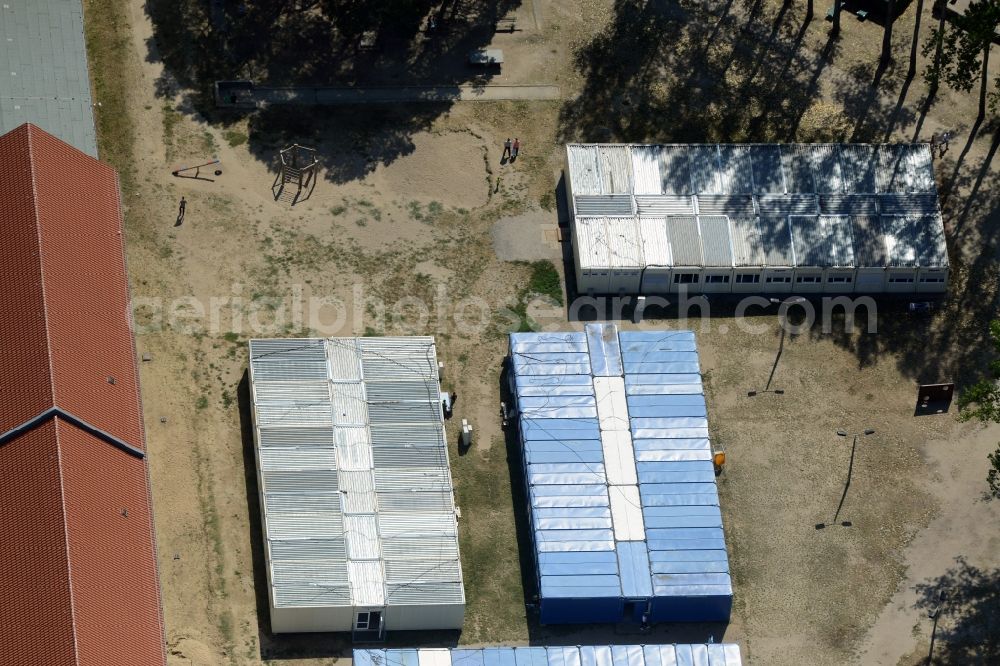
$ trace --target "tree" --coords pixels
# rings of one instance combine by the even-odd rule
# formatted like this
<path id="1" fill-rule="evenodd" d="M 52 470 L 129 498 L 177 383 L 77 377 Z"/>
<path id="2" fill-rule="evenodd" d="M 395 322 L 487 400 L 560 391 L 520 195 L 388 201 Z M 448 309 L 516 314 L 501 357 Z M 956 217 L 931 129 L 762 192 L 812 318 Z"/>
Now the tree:
<path id="1" fill-rule="evenodd" d="M 933 52 L 935 57 L 925 72 L 925 78 L 933 91 L 942 80 L 955 91 L 970 92 L 978 79 L 980 86 L 978 121 L 985 117 L 988 98 L 994 109 L 1000 98 L 996 90 L 989 94 L 990 82 L 988 71 L 991 46 L 1000 20 L 1000 0 L 980 0 L 969 5 L 965 15 L 955 18 L 951 27 L 942 20 L 937 29 L 933 31 L 923 49 L 924 56 L 928 56 Z M 1000 89 L 1000 76 L 992 84 Z M 942 7 L 940 11 L 947 11 Z"/>
<path id="2" fill-rule="evenodd" d="M 895 16 L 895 4 L 894 0 L 885 0 L 886 6 L 886 13 L 880 64 L 884 67 L 888 65 L 892 57 L 891 45 L 892 41 L 892 34 Z"/>
<path id="3" fill-rule="evenodd" d="M 977 420 L 984 423 L 994 422 L 1000 424 L 1000 357 L 991 361 L 988 366 L 990 377 L 980 381 L 961 392 L 958 400 L 959 416 L 961 421 Z M 987 475 L 987 482 L 994 497 L 1000 499 L 1000 444 L 997 450 L 988 456 L 991 467 Z M 995 351 L 1000 355 L 1000 320 L 993 320 L 989 327 L 989 336 Z"/>
<path id="4" fill-rule="evenodd" d="M 834 0 L 834 10 L 832 22 L 831 36 L 838 37 L 840 33 L 840 17 L 842 6 L 842 0 Z"/>

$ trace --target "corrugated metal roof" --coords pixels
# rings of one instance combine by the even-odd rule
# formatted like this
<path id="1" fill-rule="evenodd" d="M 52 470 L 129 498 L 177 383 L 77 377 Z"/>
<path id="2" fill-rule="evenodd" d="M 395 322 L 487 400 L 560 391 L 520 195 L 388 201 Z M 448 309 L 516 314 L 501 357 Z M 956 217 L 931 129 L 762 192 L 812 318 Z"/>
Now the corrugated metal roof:
<path id="1" fill-rule="evenodd" d="M 683 217 L 696 214 L 762 221 L 740 223 L 738 232 L 733 226 L 734 265 L 795 266 L 791 238 L 787 238 L 787 216 L 812 216 L 796 220 L 803 238 L 799 254 L 809 255 L 810 237 L 827 238 L 822 216 L 866 217 L 880 215 L 921 219 L 928 228 L 907 233 L 928 239 L 931 256 L 944 256 L 936 239 L 944 238 L 929 148 L 926 144 L 875 145 L 861 144 L 742 144 L 616 145 L 567 146 L 572 189 L 576 196 L 577 221 L 586 217 L 667 219 L 671 230 L 676 226 L 676 239 L 671 236 L 670 261 L 677 266 L 704 267 L 705 256 L 697 257 L 691 223 Z M 611 268 L 612 254 L 594 246 L 594 234 L 585 229 L 576 239 L 584 245 L 580 266 L 590 270 Z M 659 223 L 639 222 L 640 250 L 650 252 L 642 267 L 664 265 L 665 253 L 647 233 Z M 591 196 L 590 171 L 610 171 L 596 187 L 618 194 Z M 628 262 L 616 264 L 631 267 L 637 252 L 628 250 Z M 843 249 L 830 261 L 848 261 Z M 759 249 L 747 243 L 750 237 L 759 238 Z M 575 177 L 581 178 L 582 188 L 575 185 Z M 617 173 L 625 168 L 632 176 Z M 751 229 L 759 225 L 759 236 Z M 629 221 L 618 226 L 631 228 Z M 841 236 L 847 227 L 838 226 Z M 807 261 L 819 261 L 811 254 Z"/>
<path id="2" fill-rule="evenodd" d="M 613 218 L 606 219 L 607 240 L 609 248 L 610 268 L 640 268 L 646 266 L 643 257 L 641 240 L 639 234 L 639 227 L 637 218 Z"/>
<path id="3" fill-rule="evenodd" d="M 335 338 L 316 340 L 250 340 L 250 370 L 264 502 L 264 526 L 272 561 L 270 579 L 277 608 L 329 606 L 380 607 L 387 604 L 448 604 L 464 602 L 458 555 L 457 527 L 441 409 L 437 360 L 433 337 L 400 337 L 396 338 Z M 298 561 L 307 561 L 309 566 L 291 566 Z M 427 567 L 411 565 L 426 560 Z"/>
<path id="4" fill-rule="evenodd" d="M 854 257 L 850 218 L 843 216 L 822 215 L 817 217 L 813 216 L 804 217 L 791 216 L 794 243 L 796 266 L 835 267 L 845 267 L 854 266 Z"/>
<path id="5" fill-rule="evenodd" d="M 860 267 L 882 267 L 887 265 L 888 259 L 884 235 L 881 229 L 880 217 L 874 215 L 869 216 L 857 216 L 851 217 L 852 233 L 856 263 Z"/>
<path id="6" fill-rule="evenodd" d="M 634 194 L 639 195 L 660 195 L 662 191 L 662 182 L 659 164 L 659 149 L 654 146 L 633 146 L 631 150 L 632 167 L 634 174 Z"/>
<path id="7" fill-rule="evenodd" d="M 787 217 L 761 217 L 758 221 L 758 226 L 761 236 L 765 262 L 767 266 L 790 267 L 795 265 L 789 221 Z"/>
<path id="8" fill-rule="evenodd" d="M 608 324 L 587 324 L 581 341 L 580 334 L 516 333 L 509 336 L 519 428 L 544 616 L 545 599 L 694 597 L 709 598 L 713 610 L 692 610 L 690 620 L 727 616 L 731 593 L 697 354 L 691 331 L 623 332 Z M 671 564 L 674 560 L 705 562 L 699 565 Z M 584 354 L 580 343 L 586 340 L 588 351 Z"/>
<path id="9" fill-rule="evenodd" d="M 719 145 L 720 165 L 720 179 L 721 191 L 726 194 L 748 194 L 753 193 L 752 166 L 749 146 L 741 145 Z"/>
<path id="10" fill-rule="evenodd" d="M 577 216 L 631 216 L 634 212 L 634 199 L 631 195 L 623 194 L 600 194 L 596 195 L 574 195 Z"/>
<path id="11" fill-rule="evenodd" d="M 635 197 L 637 213 L 641 216 L 647 215 L 654 217 L 660 217 L 677 214 L 694 214 L 694 202 L 691 196 L 666 194 L 657 196 L 649 195 Z"/>
<path id="12" fill-rule="evenodd" d="M 599 172 L 597 147 L 592 145 L 569 145 L 568 149 L 568 164 L 570 171 L 570 176 L 574 195 L 596 195 L 601 193 L 601 180 Z"/>
<path id="13" fill-rule="evenodd" d="M 675 266 L 703 266 L 703 258 L 697 220 L 695 216 L 671 216 L 666 218 L 671 247 L 671 252 Z"/>
<path id="14" fill-rule="evenodd" d="M 702 215 L 698 218 L 703 250 L 704 265 L 708 266 L 727 267 L 733 266 L 733 260 L 729 222 L 729 218 L 724 216 L 712 216 Z"/>
<path id="15" fill-rule="evenodd" d="M 669 266 L 673 264 L 666 221 L 664 218 L 639 218 L 640 235 L 642 243 L 643 255 L 646 266 Z"/>
<path id="16" fill-rule="evenodd" d="M 353 661 L 356 666 L 743 666 L 739 645 L 730 643 L 692 644 L 530 647 L 436 648 L 354 649 Z"/>
<path id="17" fill-rule="evenodd" d="M 660 146 L 660 171 L 662 182 L 662 190 L 663 194 L 688 195 L 693 193 L 690 165 L 686 147 L 675 145 Z"/>
<path id="18" fill-rule="evenodd" d="M 933 222 L 924 217 L 910 216 L 882 216 L 881 220 L 890 266 L 928 267 L 939 268 L 948 266 L 947 250 L 943 232 L 934 231 L 939 227 L 940 220 Z"/>
<path id="19" fill-rule="evenodd" d="M 756 218 L 734 218 L 730 220 L 733 251 L 733 261 L 735 266 L 765 266 L 765 258 L 763 240 Z"/>
<path id="20" fill-rule="evenodd" d="M 606 268 L 610 266 L 610 253 L 607 240 L 606 225 L 606 218 L 577 217 L 575 221 L 575 232 L 574 236 L 578 255 L 578 262 L 582 269 L 595 268 Z"/>
<path id="21" fill-rule="evenodd" d="M 602 185 L 601 194 L 614 194 L 631 193 L 633 189 L 633 167 L 628 145 L 603 145 L 598 147 Z"/>
<path id="22" fill-rule="evenodd" d="M 693 144 L 688 146 L 688 153 L 693 190 L 696 194 L 708 193 L 723 193 L 722 180 L 720 175 L 719 154 L 718 146 L 713 144 Z"/>

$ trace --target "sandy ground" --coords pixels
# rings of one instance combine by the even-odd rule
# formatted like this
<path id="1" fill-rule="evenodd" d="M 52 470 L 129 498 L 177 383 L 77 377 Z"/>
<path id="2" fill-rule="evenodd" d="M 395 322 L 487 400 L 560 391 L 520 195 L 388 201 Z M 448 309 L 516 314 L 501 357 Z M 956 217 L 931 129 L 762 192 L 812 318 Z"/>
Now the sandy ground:
<path id="1" fill-rule="evenodd" d="M 136 81 L 130 103 L 137 127 L 135 192 L 126 200 L 129 262 L 137 314 L 137 350 L 154 355 L 141 369 L 170 665 L 328 664 L 349 653 L 343 636 L 273 636 L 267 630 L 253 464 L 241 431 L 240 401 L 247 337 L 261 335 L 434 333 L 446 368 L 444 386 L 460 394 L 456 415 L 475 424 L 478 442 L 466 456 L 452 450 L 468 602 L 463 644 L 735 640 L 754 664 L 904 664 L 929 646 L 926 612 L 916 608 L 914 586 L 945 573 L 959 554 L 983 569 L 997 567 L 997 505 L 980 501 L 987 452 L 998 434 L 956 424 L 952 415 L 913 418 L 916 372 L 898 346 L 880 347 L 862 333 L 809 334 L 787 338 L 774 380 L 786 395 L 745 396 L 766 381 L 780 343 L 773 313 L 757 313 L 758 333 L 743 332 L 722 316 L 705 328 L 691 321 L 699 337 L 714 439 L 730 456 L 720 487 L 736 589 L 736 606 L 730 626 L 666 626 L 640 636 L 616 627 L 540 628 L 524 605 L 516 518 L 520 511 L 498 415 L 500 363 L 506 344 L 494 320 L 515 304 L 528 270 L 510 260 L 559 259 L 552 191 L 560 170 L 559 104 L 459 104 L 407 136 L 393 158 L 373 159 L 363 139 L 321 132 L 317 146 L 369 165 L 355 171 L 321 172 L 309 198 L 290 206 L 287 192 L 274 199 L 271 154 L 229 145 L 223 128 L 206 124 L 177 97 L 157 97 L 163 67 L 147 54 L 152 29 L 140 0 L 130 0 L 135 60 L 124 67 Z M 611 2 L 538 1 L 545 30 L 534 31 L 534 9 L 526 2 L 516 13 L 524 31 L 495 38 L 509 54 L 508 82 L 579 84 L 569 64 L 572 49 L 609 20 Z M 867 427 L 878 433 L 859 445 L 854 476 L 843 510 L 854 526 L 816 531 L 814 524 L 831 518 L 842 490 L 850 448 L 834 431 Z M 956 109 L 967 119 L 973 100 L 950 95 L 925 120 L 922 132 L 953 125 Z M 223 173 L 212 181 L 171 178 L 171 170 L 218 155 Z M 540 326 L 566 329 L 566 311 L 536 298 L 526 308 Z M 454 315 L 465 300 L 487 305 L 486 325 L 456 325 Z M 525 155 L 514 165 L 500 165 L 500 142 L 514 132 L 526 143 Z M 967 187 L 989 148 L 987 136 L 971 146 L 962 172 Z M 417 312 L 401 298 L 412 295 L 431 303 L 444 291 L 444 309 Z M 959 251 L 976 257 L 980 225 L 974 219 Z M 847 70 L 855 55 L 847 52 L 819 85 Z M 187 215 L 178 227 L 175 221 L 180 196 L 188 200 Z M 877 34 L 874 26 L 851 21 L 845 30 Z M 683 327 L 670 317 L 641 327 Z M 447 645 L 454 635 L 421 639 Z M 899 129 L 910 137 L 915 117 Z M 882 324 L 900 317 L 886 312 Z"/>
<path id="2" fill-rule="evenodd" d="M 927 442 L 922 452 L 930 462 L 934 475 L 929 480 L 928 488 L 938 502 L 939 514 L 913 540 L 905 552 L 906 575 L 889 603 L 884 607 L 861 647 L 864 663 L 895 665 L 908 658 L 909 663 L 920 663 L 929 655 L 930 639 L 934 624 L 927 611 L 922 585 L 930 585 L 958 565 L 957 558 L 963 558 L 970 566 L 987 570 L 996 569 L 1000 543 L 997 527 L 1000 522 L 1000 504 L 984 499 L 982 479 L 982 462 L 987 454 L 995 450 L 1000 437 L 1000 427 L 965 426 L 955 429 L 948 439 Z M 943 633 L 955 627 L 955 618 L 944 612 L 938 623 L 938 631 Z"/>

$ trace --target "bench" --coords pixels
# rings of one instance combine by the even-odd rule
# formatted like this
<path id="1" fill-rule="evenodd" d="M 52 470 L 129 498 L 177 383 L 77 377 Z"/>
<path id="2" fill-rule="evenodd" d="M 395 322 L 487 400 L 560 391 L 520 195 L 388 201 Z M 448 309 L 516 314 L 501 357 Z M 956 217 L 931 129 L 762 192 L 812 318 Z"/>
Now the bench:
<path id="1" fill-rule="evenodd" d="M 511 33 L 516 32 L 516 19 L 512 17 L 505 17 L 496 20 L 495 27 L 495 32 L 505 31 Z"/>

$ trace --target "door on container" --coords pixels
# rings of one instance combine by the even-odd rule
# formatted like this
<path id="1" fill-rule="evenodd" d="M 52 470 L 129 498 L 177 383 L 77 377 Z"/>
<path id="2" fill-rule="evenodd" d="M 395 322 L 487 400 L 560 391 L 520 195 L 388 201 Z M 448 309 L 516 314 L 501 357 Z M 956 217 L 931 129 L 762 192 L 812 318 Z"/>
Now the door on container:
<path id="1" fill-rule="evenodd" d="M 874 272 L 859 270 L 857 276 L 856 291 L 862 293 L 878 293 L 884 291 L 885 281 L 885 275 L 884 271 Z"/>
<path id="2" fill-rule="evenodd" d="M 642 624 L 647 624 L 648 622 L 651 602 L 646 599 L 629 599 L 624 601 L 623 620 L 626 622 L 632 622 Z"/>
<path id="3" fill-rule="evenodd" d="M 369 641 L 379 641 L 383 639 L 384 635 L 384 619 L 382 610 L 365 610 L 356 612 L 353 634 L 353 639 L 358 642 Z"/>
<path id="4" fill-rule="evenodd" d="M 661 267 L 653 267 L 642 270 L 640 281 L 640 293 L 647 295 L 660 295 L 669 293 L 671 281 L 671 273 L 669 268 Z"/>

